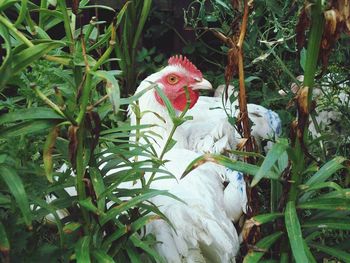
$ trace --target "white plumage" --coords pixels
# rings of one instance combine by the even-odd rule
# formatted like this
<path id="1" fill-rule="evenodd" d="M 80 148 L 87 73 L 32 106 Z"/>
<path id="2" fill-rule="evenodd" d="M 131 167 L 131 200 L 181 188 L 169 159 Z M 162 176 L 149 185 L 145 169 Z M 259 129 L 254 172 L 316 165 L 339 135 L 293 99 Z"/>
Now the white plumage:
<path id="1" fill-rule="evenodd" d="M 147 226 L 147 231 L 155 235 L 158 241 L 162 241 L 156 247 L 159 253 L 169 262 L 234 262 L 240 244 L 237 232 L 232 222 L 238 220 L 241 214 L 245 212 L 247 201 L 245 184 L 242 174 L 213 163 L 206 163 L 196 168 L 184 178 L 180 180 L 180 177 L 189 163 L 199 156 L 201 151 L 216 152 L 229 145 L 230 149 L 235 147 L 236 142 L 234 130 L 231 125 L 227 126 L 224 121 L 226 116 L 219 115 L 222 120 L 218 119 L 215 114 L 203 119 L 196 117 L 180 126 L 173 137 L 177 142 L 174 148 L 167 152 L 164 157 L 167 161 L 164 166 L 166 170 L 172 173 L 177 179 L 165 179 L 152 181 L 151 188 L 167 190 L 182 199 L 186 204 L 180 202 L 168 197 L 158 196 L 151 200 L 166 216 L 175 227 L 176 232 L 166 223 L 161 220 L 154 221 Z M 149 124 L 153 126 L 148 129 L 149 134 L 157 133 L 162 139 L 156 138 L 155 147 L 160 154 L 173 126 L 172 122 L 164 105 L 161 104 L 154 90 L 148 90 L 139 100 L 138 104 L 142 117 L 139 124 Z M 167 90 L 161 79 L 166 79 L 176 73 L 178 77 L 186 79 L 185 85 L 193 91 L 204 88 L 211 88 L 210 84 L 200 76 L 190 77 L 194 70 L 186 72 L 187 59 L 178 58 L 179 63 L 171 65 L 145 79 L 138 88 L 136 93 L 140 92 L 149 87 L 151 83 L 157 83 L 172 103 L 176 105 L 178 97 L 172 93 L 177 89 L 172 87 Z M 202 99 L 195 96 L 191 97 L 195 102 L 187 115 L 198 106 Z M 137 122 L 135 114 L 130 110 L 131 124 L 135 125 Z M 215 120 L 215 128 L 208 120 Z M 176 115 L 180 114 L 182 110 L 176 109 Z M 120 187 L 136 187 L 124 184 Z M 181 102 L 176 106 L 181 109 Z M 225 189 L 224 182 L 228 183 Z M 150 175 L 146 174 L 146 178 Z"/>

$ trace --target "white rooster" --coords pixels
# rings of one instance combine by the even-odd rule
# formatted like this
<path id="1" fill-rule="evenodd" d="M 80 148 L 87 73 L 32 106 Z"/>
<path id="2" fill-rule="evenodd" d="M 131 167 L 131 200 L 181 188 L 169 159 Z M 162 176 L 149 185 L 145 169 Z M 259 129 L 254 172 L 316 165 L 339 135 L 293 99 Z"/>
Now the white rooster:
<path id="1" fill-rule="evenodd" d="M 147 232 L 154 234 L 159 242 L 157 249 L 167 262 L 234 262 L 240 242 L 232 221 L 237 221 L 246 208 L 247 199 L 244 179 L 241 173 L 230 170 L 220 165 L 212 163 L 207 163 L 193 170 L 183 179 L 179 179 L 187 166 L 201 154 L 189 149 L 188 138 L 192 138 L 187 129 L 182 129 L 182 124 L 175 133 L 174 137 L 178 144 L 164 155 L 165 163 L 164 168 L 175 176 L 175 179 L 171 178 L 156 180 L 151 183 L 151 188 L 166 190 L 183 200 L 185 204 L 168 197 L 159 196 L 150 200 L 157 205 L 174 226 L 175 231 L 165 222 L 161 220 L 154 221 L 147 226 Z M 153 83 L 157 84 L 176 110 L 176 114 L 180 114 L 186 107 L 187 103 L 186 93 L 184 87 L 188 88 L 190 103 L 190 108 L 194 109 L 199 97 L 198 89 L 211 89 L 211 84 L 203 78 L 201 72 L 186 58 L 179 56 L 169 58 L 169 65 L 158 72 L 151 75 L 142 81 L 135 94 L 145 92 L 138 101 L 138 106 L 142 117 L 139 121 L 132 110 L 130 110 L 131 124 L 146 124 L 153 125 L 147 130 L 151 134 L 159 134 L 161 138 L 155 137 L 154 147 L 161 152 L 173 126 L 172 121 L 161 97 L 155 89 L 146 89 Z M 139 187 L 131 182 L 121 184 L 122 188 Z M 235 140 L 233 128 L 232 133 L 224 134 L 220 137 L 229 136 L 233 144 Z M 149 178 L 150 174 L 145 173 L 146 182 Z M 200 130 L 196 124 L 191 126 Z M 142 139 L 139 143 L 146 143 Z M 155 177 L 163 175 L 159 173 Z M 202 122 L 199 126 L 204 127 Z M 111 170 L 108 174 L 115 172 Z"/>
<path id="2" fill-rule="evenodd" d="M 227 103 L 224 107 L 221 97 L 213 97 L 199 96 L 198 90 L 203 89 L 212 89 L 211 84 L 206 80 L 202 78 L 202 74 L 187 58 L 180 56 L 172 56 L 168 62 L 168 66 L 158 72 L 151 75 L 142 81 L 136 92 L 137 93 L 141 92 L 148 88 L 151 83 L 155 83 L 162 87 L 163 91 L 179 114 L 186 106 L 186 96 L 184 86 L 190 87 L 189 92 L 191 102 L 190 107 L 186 115 L 194 118 L 182 124 L 175 132 L 173 137 L 177 142 L 175 147 L 187 149 L 202 153 L 222 153 L 226 150 L 234 150 L 239 142 L 241 138 L 229 121 L 227 116 L 237 117 L 238 113 L 237 106 L 238 108 L 237 100 L 233 104 Z M 158 125 L 150 129 L 162 138 L 167 138 L 172 128 L 172 122 L 160 97 L 154 90 L 148 92 L 139 99 L 140 109 L 145 112 L 141 124 Z M 259 105 L 253 104 L 248 104 L 248 115 L 252 123 L 252 134 L 258 142 L 268 139 L 274 139 L 281 134 L 281 122 L 279 116 L 274 112 Z M 136 118 L 135 114 L 131 114 L 131 124 L 137 124 Z M 165 140 L 157 140 L 160 146 L 156 149 L 161 149 Z M 191 72 L 191 77 L 184 75 L 186 71 Z M 216 96 L 222 96 L 218 92 Z M 162 119 L 156 116 L 162 116 Z"/>

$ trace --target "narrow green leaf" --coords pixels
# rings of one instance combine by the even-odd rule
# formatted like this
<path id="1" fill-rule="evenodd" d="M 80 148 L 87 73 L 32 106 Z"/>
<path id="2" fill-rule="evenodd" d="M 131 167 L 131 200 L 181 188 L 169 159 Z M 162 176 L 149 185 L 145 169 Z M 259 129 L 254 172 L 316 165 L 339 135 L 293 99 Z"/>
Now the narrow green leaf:
<path id="1" fill-rule="evenodd" d="M 98 249 L 97 249 L 92 252 L 92 253 L 94 257 L 96 260 L 96 262 L 103 263 L 113 263 L 115 262 L 112 257 L 109 256 L 105 251 Z"/>
<path id="2" fill-rule="evenodd" d="M 158 94 L 161 98 L 166 107 L 170 117 L 172 119 L 176 117 L 176 113 L 174 108 L 167 96 L 164 93 L 158 86 L 155 86 L 155 88 Z"/>
<path id="3" fill-rule="evenodd" d="M 104 211 L 105 207 L 105 197 L 101 195 L 104 193 L 105 189 L 105 187 L 103 179 L 101 173 L 99 169 L 94 167 L 90 167 L 89 170 L 90 177 L 96 194 L 97 200 L 97 206 L 99 211 Z"/>
<path id="4" fill-rule="evenodd" d="M 0 77 L 1 75 L 0 82 L 0 93 L 5 87 L 5 85 L 7 81 L 12 75 L 12 70 L 11 65 L 12 61 L 12 57 L 11 42 L 10 35 L 7 28 L 1 24 L 0 25 L 0 35 L 4 41 L 3 47 L 6 51 L 6 55 L 2 57 L 2 62 L 0 68 Z"/>
<path id="5" fill-rule="evenodd" d="M 133 263 L 142 263 L 141 256 L 140 258 L 140 253 L 138 252 L 136 248 L 134 248 L 131 246 L 130 246 L 126 248 L 127 253 L 130 259 L 130 262 Z"/>
<path id="6" fill-rule="evenodd" d="M 307 240 L 303 240 L 303 242 L 304 250 L 308 259 L 308 262 L 311 263 L 317 263 L 316 260 L 311 252 L 311 251 L 306 241 Z"/>
<path id="7" fill-rule="evenodd" d="M 231 169 L 234 170 L 245 173 L 255 176 L 259 170 L 259 166 L 246 163 L 241 161 L 233 160 L 227 157 L 220 155 L 210 154 L 206 154 L 204 155 L 199 157 L 193 160 L 188 166 L 184 172 L 181 178 L 185 177 L 186 175 L 199 166 L 207 162 L 211 162 L 219 164 Z M 264 175 L 266 178 L 277 179 L 278 179 L 279 175 L 274 174 L 271 170 Z"/>
<path id="8" fill-rule="evenodd" d="M 110 220 L 116 218 L 120 213 L 137 205 L 137 204 L 147 200 L 155 196 L 160 195 L 164 195 L 164 194 L 168 195 L 170 194 L 166 191 L 154 190 L 149 190 L 149 191 L 145 193 L 135 197 L 131 199 L 126 202 L 124 202 L 117 206 L 109 210 L 106 214 L 101 220 L 101 225 L 103 225 L 109 221 Z"/>
<path id="9" fill-rule="evenodd" d="M 320 219 L 316 219 L 312 220 L 310 219 L 306 221 L 302 224 L 302 227 L 309 228 L 307 227 L 323 229 L 324 228 L 333 229 L 350 230 L 350 225 L 349 218 L 324 218 Z"/>
<path id="10" fill-rule="evenodd" d="M 86 198 L 88 199 L 80 200 L 79 203 L 80 205 L 85 208 L 89 211 L 90 211 L 96 214 L 96 215 L 100 215 L 104 213 L 100 211 L 93 203 L 91 197 Z"/>
<path id="11" fill-rule="evenodd" d="M 312 199 L 308 201 L 299 204 L 297 208 L 304 209 L 311 209 L 328 210 L 349 211 L 350 211 L 350 201 L 349 199 L 335 198 L 318 198 L 316 199 Z"/>
<path id="12" fill-rule="evenodd" d="M 256 175 L 254 177 L 251 183 L 251 187 L 255 186 L 272 168 L 273 166 L 286 150 L 288 147 L 288 141 L 282 138 L 277 141 L 269 151 Z"/>
<path id="13" fill-rule="evenodd" d="M 5 137 L 20 136 L 28 134 L 38 133 L 42 133 L 47 129 L 51 128 L 56 125 L 57 125 L 57 121 L 47 120 L 37 120 L 33 121 L 30 121 L 24 122 L 0 129 L 0 137 Z"/>
<path id="14" fill-rule="evenodd" d="M 244 258 L 243 262 L 246 263 L 254 263 L 259 262 L 259 261 L 268 250 L 283 234 L 283 232 L 281 231 L 279 231 L 260 240 L 255 246 L 260 249 L 259 250 L 259 251 L 253 251 L 252 250 L 248 252 L 248 253 Z M 265 252 L 261 252 L 260 250 L 262 250 Z"/>
<path id="15" fill-rule="evenodd" d="M 344 261 L 345 262 L 350 262 L 350 253 L 346 252 L 342 249 L 339 249 L 323 245 L 314 243 L 310 243 L 309 245 L 314 248 L 318 250 L 334 257 Z"/>
<path id="16" fill-rule="evenodd" d="M 19 14 L 15 23 L 14 26 L 17 27 L 22 23 L 25 18 L 26 15 L 28 11 L 28 0 L 21 0 L 20 9 Z"/>
<path id="17" fill-rule="evenodd" d="M 303 244 L 303 239 L 300 225 L 299 220 L 297 215 L 294 201 L 289 201 L 286 206 L 285 213 L 285 224 L 288 234 L 289 240 L 293 254 L 294 258 L 295 259 L 297 263 L 301 263 L 308 262 L 307 256 L 306 255 Z"/>
<path id="18" fill-rule="evenodd" d="M 147 18 L 151 7 L 152 1 L 153 0 L 144 0 L 143 2 L 143 6 L 141 12 L 140 18 L 138 20 L 139 22 L 136 28 L 137 28 L 134 37 L 132 45 L 132 49 L 135 50 L 137 45 L 139 41 L 140 36 Z"/>
<path id="19" fill-rule="evenodd" d="M 257 226 L 273 221 L 278 218 L 282 217 L 285 214 L 281 213 L 270 213 L 268 214 L 262 214 L 255 216 L 248 220 L 248 221 L 252 220 L 254 221 L 254 225 L 258 225 Z"/>
<path id="20" fill-rule="evenodd" d="M 32 216 L 29 205 L 28 198 L 21 180 L 19 176 L 17 174 L 15 170 L 5 165 L 1 164 L 0 167 L 0 174 L 2 178 L 6 184 L 9 189 L 10 193 L 12 194 L 16 201 L 18 206 L 22 213 L 24 221 L 29 228 L 32 228 L 31 224 Z"/>
<path id="21" fill-rule="evenodd" d="M 105 71 L 99 70 L 101 71 L 92 72 L 92 74 L 106 81 L 106 91 L 110 100 L 114 113 L 116 113 L 119 111 L 120 103 L 120 91 L 118 82 L 116 78 L 111 74 L 107 71 Z"/>
<path id="22" fill-rule="evenodd" d="M 0 222 L 0 253 L 3 254 L 8 254 L 10 251 L 10 245 L 5 228 L 1 221 Z"/>
<path id="23" fill-rule="evenodd" d="M 43 152 L 43 156 L 44 168 L 46 176 L 49 182 L 53 183 L 53 167 L 52 152 L 56 142 L 57 136 L 58 138 L 59 129 L 56 125 L 50 132 L 48 135 L 44 145 Z"/>
<path id="24" fill-rule="evenodd" d="M 18 53 L 13 56 L 12 64 L 13 70 L 13 74 L 16 74 L 28 66 L 33 62 L 41 57 L 46 54 L 53 49 L 57 48 L 64 45 L 62 42 L 54 41 L 56 42 L 50 41 L 52 42 L 41 43 L 31 47 L 29 47 Z"/>
<path id="25" fill-rule="evenodd" d="M 30 108 L 22 109 L 18 110 L 4 114 L 0 117 L 0 125 L 7 123 L 9 123 L 21 120 L 21 121 L 37 119 L 63 119 L 63 117 L 56 113 L 56 112 L 49 108 L 39 107 L 32 107 L 34 108 Z"/>
<path id="26" fill-rule="evenodd" d="M 135 94 L 134 95 L 127 98 L 121 98 L 120 102 L 122 106 L 123 105 L 127 105 L 131 104 L 131 103 L 136 101 L 144 94 L 150 90 L 156 88 L 158 84 L 153 83 L 149 83 L 151 84 L 146 88 L 139 92 Z"/>
<path id="27" fill-rule="evenodd" d="M 2 11 L 15 4 L 19 1 L 17 0 L 3 0 L 1 1 L 0 2 L 0 11 Z"/>
<path id="28" fill-rule="evenodd" d="M 134 234 L 133 235 L 129 237 L 131 241 L 135 246 L 140 248 L 150 255 L 156 260 L 161 263 L 166 263 L 162 257 L 152 248 L 147 244 L 141 240 L 140 241 L 139 237 Z"/>
<path id="29" fill-rule="evenodd" d="M 316 184 L 322 183 L 324 182 L 331 176 L 336 172 L 345 167 L 341 164 L 347 159 L 343 158 L 345 157 L 337 156 L 322 166 L 319 171 L 318 171 L 308 180 L 307 180 L 305 184 L 312 187 Z M 305 201 L 311 197 L 314 192 L 315 191 L 309 191 L 300 197 L 300 201 Z"/>
<path id="30" fill-rule="evenodd" d="M 80 239 L 79 240 L 76 245 L 75 250 L 77 263 L 87 263 L 91 262 L 90 259 L 90 249 L 89 245 L 90 243 L 90 238 L 89 236 L 85 236 Z"/>
<path id="31" fill-rule="evenodd" d="M 346 160 L 346 158 L 339 156 L 338 156 L 333 159 L 322 166 L 319 171 L 314 174 L 305 184 L 310 186 L 316 183 L 324 182 L 325 181 L 332 175 L 337 171 L 345 167 L 341 164 Z"/>
<path id="32" fill-rule="evenodd" d="M 126 234 L 131 234 L 137 231 L 143 227 L 147 224 L 155 220 L 157 220 L 161 219 L 161 217 L 157 215 L 149 215 L 141 217 L 131 224 L 130 225 L 126 225 L 123 227 L 119 229 L 106 238 L 103 245 L 105 247 L 107 247 L 113 242 L 121 237 Z"/>
<path id="33" fill-rule="evenodd" d="M 306 192 L 311 191 L 317 190 L 325 188 L 331 188 L 337 191 L 342 192 L 343 190 L 343 188 L 336 183 L 334 182 L 323 182 L 319 183 L 316 183 L 311 186 L 305 185 L 299 185 L 299 187 L 301 190 Z M 302 200 L 305 199 L 304 197 Z"/>

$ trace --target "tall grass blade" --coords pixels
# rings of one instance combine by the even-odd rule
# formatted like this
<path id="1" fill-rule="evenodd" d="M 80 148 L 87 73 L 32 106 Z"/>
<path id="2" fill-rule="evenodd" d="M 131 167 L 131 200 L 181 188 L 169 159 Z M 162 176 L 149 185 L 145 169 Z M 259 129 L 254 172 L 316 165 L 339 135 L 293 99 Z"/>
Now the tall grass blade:
<path id="1" fill-rule="evenodd" d="M 273 166 L 276 162 L 286 150 L 288 147 L 288 141 L 285 139 L 279 139 L 279 141 L 273 145 L 271 149 L 268 153 L 257 173 L 254 177 L 251 183 L 251 187 L 255 186 L 272 168 Z"/>
<path id="2" fill-rule="evenodd" d="M 301 263 L 308 262 L 308 261 L 304 248 L 303 244 L 304 240 L 303 239 L 300 225 L 299 220 L 297 215 L 294 201 L 289 201 L 286 206 L 285 213 L 285 224 L 288 234 L 288 236 L 290 244 L 294 258 L 297 263 Z"/>
<path id="3" fill-rule="evenodd" d="M 25 223 L 28 227 L 30 230 L 32 227 L 32 214 L 30 210 L 28 198 L 27 194 L 25 190 L 22 182 L 20 178 L 15 170 L 5 165 L 1 164 L 0 167 L 0 174 L 3 181 L 5 182 L 14 198 L 15 198 L 17 204 L 23 216 L 23 218 Z"/>

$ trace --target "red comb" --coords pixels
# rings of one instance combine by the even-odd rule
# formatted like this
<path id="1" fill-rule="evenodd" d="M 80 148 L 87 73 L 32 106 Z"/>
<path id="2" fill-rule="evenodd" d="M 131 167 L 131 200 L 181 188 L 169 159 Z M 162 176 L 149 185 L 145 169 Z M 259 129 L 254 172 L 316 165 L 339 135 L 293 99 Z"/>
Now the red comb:
<path id="1" fill-rule="evenodd" d="M 200 70 L 198 70 L 196 66 L 184 56 L 180 55 L 176 55 L 169 58 L 168 63 L 170 65 L 178 65 L 182 67 L 194 75 L 198 78 L 202 78 L 202 74 Z"/>

